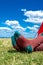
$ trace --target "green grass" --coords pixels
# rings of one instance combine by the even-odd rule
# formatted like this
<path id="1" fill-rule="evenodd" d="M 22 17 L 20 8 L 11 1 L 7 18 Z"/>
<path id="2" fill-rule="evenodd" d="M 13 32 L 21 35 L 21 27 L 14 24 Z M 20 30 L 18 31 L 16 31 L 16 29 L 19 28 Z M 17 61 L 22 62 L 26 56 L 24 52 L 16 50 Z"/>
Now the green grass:
<path id="1" fill-rule="evenodd" d="M 13 48 L 11 43 L 11 39 L 0 39 L 0 65 L 43 65 L 43 51 L 35 52 L 30 53 L 22 52 L 18 52 L 14 49 Z"/>

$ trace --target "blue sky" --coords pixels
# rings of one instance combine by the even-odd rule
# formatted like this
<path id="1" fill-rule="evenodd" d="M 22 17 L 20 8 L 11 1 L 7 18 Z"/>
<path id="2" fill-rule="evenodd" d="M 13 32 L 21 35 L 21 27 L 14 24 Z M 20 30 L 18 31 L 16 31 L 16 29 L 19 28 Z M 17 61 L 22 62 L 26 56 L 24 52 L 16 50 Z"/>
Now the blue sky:
<path id="1" fill-rule="evenodd" d="M 43 20 L 43 0 L 0 0 L 0 37 L 11 37 L 14 33 L 16 31 L 20 32 L 22 35 L 26 37 L 33 38 L 37 35 L 37 32 Z"/>

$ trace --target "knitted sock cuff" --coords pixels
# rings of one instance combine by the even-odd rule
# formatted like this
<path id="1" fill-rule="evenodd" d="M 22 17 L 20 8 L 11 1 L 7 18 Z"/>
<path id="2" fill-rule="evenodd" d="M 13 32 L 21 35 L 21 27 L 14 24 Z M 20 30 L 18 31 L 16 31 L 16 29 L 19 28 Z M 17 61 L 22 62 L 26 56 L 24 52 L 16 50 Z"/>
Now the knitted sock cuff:
<path id="1" fill-rule="evenodd" d="M 12 45 L 15 46 L 16 46 L 16 42 L 14 36 L 11 37 Z"/>
<path id="2" fill-rule="evenodd" d="M 33 50 L 31 46 L 27 46 L 25 49 L 25 51 L 30 53 L 30 52 L 34 51 Z"/>
<path id="3" fill-rule="evenodd" d="M 20 37 L 18 36 L 21 36 L 20 32 L 19 34 L 18 31 L 16 31 L 14 35 L 15 40 L 16 39 Z"/>

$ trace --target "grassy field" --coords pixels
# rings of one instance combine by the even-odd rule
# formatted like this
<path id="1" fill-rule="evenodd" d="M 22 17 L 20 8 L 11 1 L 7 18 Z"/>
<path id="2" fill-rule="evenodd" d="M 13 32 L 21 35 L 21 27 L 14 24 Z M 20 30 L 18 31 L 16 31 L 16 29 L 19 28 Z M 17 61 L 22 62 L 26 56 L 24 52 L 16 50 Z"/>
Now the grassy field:
<path id="1" fill-rule="evenodd" d="M 13 48 L 11 43 L 11 39 L 9 39 L 3 38 L 5 39 L 0 39 L 0 65 L 43 65 L 43 52 L 42 51 L 38 52 L 27 53 L 25 52 L 18 52 L 14 49 Z"/>

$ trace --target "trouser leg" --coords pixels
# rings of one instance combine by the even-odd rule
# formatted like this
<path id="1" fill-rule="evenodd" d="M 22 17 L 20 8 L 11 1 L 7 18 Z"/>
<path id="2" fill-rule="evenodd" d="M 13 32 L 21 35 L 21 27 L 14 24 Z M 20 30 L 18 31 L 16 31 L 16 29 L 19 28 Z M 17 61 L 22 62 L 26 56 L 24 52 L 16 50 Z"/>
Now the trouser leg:
<path id="1" fill-rule="evenodd" d="M 20 50 L 24 50 L 28 52 L 32 52 L 32 47 L 27 43 L 29 43 L 27 39 L 17 32 L 15 32 L 15 35 L 14 35 L 16 39 L 18 46 L 19 44 Z"/>
<path id="2" fill-rule="evenodd" d="M 27 42 L 27 39 L 17 32 L 16 31 L 13 37 L 12 35 L 12 42 L 13 46 L 15 49 L 23 51 L 24 50 L 28 52 L 32 52 L 32 48 L 28 43 L 30 42 Z"/>

